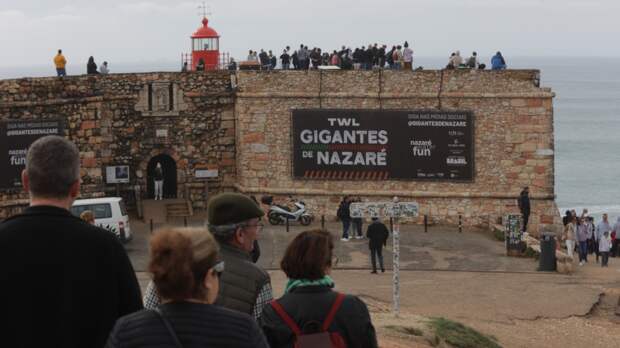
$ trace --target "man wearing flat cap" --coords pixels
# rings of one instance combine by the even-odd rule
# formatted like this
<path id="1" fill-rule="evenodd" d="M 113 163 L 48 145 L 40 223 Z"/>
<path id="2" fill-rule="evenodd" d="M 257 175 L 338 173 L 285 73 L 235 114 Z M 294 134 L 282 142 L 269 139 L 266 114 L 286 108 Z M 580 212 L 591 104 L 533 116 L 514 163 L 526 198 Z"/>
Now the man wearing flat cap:
<path id="1" fill-rule="evenodd" d="M 213 197 L 208 203 L 208 228 L 220 245 L 220 254 L 225 264 L 225 272 L 221 275 L 219 292 L 216 304 L 251 315 L 256 319 L 260 318 L 263 306 L 273 299 L 269 274 L 251 261 L 251 254 L 256 240 L 263 225 L 260 220 L 264 213 L 257 204 L 248 197 L 237 193 L 223 193 Z M 157 307 L 161 301 L 151 281 L 147 288 L 144 300 L 146 309 L 151 309 Z"/>

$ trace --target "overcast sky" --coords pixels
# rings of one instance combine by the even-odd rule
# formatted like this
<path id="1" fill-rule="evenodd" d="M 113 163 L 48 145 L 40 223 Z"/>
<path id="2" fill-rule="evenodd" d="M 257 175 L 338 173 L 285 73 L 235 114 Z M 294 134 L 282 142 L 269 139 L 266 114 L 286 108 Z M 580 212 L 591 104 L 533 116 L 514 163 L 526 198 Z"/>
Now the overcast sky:
<path id="1" fill-rule="evenodd" d="M 208 3 L 211 9 L 210 24 L 221 34 L 221 49 L 238 58 L 244 58 L 248 49 L 272 49 L 278 53 L 286 44 L 296 48 L 300 43 L 332 50 L 344 44 L 353 47 L 377 42 L 390 45 L 408 40 L 418 56 L 443 57 L 458 49 L 466 56 L 475 49 L 484 57 L 499 49 L 507 56 L 620 56 L 620 25 L 618 19 L 620 1 L 616 0 L 323 0 L 301 1 L 277 0 L 213 0 Z M 107 0 L 103 1 L 79 0 L 0 0 L 0 67 L 48 65 L 57 49 L 62 48 L 69 62 L 83 65 L 91 54 L 98 61 L 120 62 L 179 61 L 181 53 L 190 51 L 189 36 L 201 25 L 197 1 L 149 0 Z"/>

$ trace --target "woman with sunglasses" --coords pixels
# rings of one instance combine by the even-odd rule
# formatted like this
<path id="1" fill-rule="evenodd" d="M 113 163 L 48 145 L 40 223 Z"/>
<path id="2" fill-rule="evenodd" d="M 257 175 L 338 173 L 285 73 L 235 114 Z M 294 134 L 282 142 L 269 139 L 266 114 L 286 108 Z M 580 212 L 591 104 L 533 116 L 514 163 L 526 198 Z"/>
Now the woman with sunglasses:
<path id="1" fill-rule="evenodd" d="M 214 305 L 219 289 L 219 276 L 224 270 L 224 263 L 218 259 L 218 246 L 212 235 L 207 230 L 200 228 L 169 228 L 157 231 L 150 243 L 150 257 L 149 270 L 152 274 L 154 284 L 162 299 L 162 304 L 154 310 L 145 310 L 128 315 L 118 320 L 108 339 L 106 347 L 268 347 L 265 338 L 255 322 L 249 315 Z"/>

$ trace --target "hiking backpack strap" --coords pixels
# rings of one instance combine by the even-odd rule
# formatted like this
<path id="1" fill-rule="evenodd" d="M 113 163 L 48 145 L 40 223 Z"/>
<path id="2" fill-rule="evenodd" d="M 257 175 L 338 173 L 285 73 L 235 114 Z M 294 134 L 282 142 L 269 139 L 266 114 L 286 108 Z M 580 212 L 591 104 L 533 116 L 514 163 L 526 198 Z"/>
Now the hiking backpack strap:
<path id="1" fill-rule="evenodd" d="M 274 300 L 269 303 L 272 307 L 285 323 L 293 332 L 296 336 L 300 336 L 302 333 L 299 327 L 292 318 L 288 315 L 284 309 L 277 301 L 278 300 Z"/>
<path id="2" fill-rule="evenodd" d="M 341 305 L 345 297 L 345 295 L 341 293 L 337 293 L 337 296 L 332 306 L 328 315 L 323 323 L 322 328 L 323 331 L 326 332 L 328 331 L 329 327 L 333 321 L 337 312 Z"/>

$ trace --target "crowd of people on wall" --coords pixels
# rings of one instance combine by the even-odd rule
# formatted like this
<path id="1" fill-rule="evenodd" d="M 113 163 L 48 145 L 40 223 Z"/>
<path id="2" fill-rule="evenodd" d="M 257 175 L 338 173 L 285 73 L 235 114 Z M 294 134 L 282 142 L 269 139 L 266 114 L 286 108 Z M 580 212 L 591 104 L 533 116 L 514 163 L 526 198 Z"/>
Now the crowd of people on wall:
<path id="1" fill-rule="evenodd" d="M 346 70 L 364 70 L 381 69 L 404 70 L 423 70 L 422 66 L 414 67 L 414 51 L 406 40 L 402 45 L 397 44 L 388 49 L 388 45 L 371 44 L 352 49 L 343 45 L 340 49 L 329 51 L 316 47 L 310 49 L 307 45 L 301 44 L 297 50 L 293 49 L 289 46 L 285 47 L 279 57 L 270 50 L 266 51 L 262 49 L 258 52 L 250 49 L 244 63 L 253 62 L 262 70 L 273 70 L 278 67 L 283 70 L 300 70 L 317 69 L 321 67 L 335 67 Z M 472 52 L 470 58 L 464 59 L 458 50 L 451 54 L 445 69 L 486 69 L 486 64 L 479 62 L 477 52 Z M 98 67 L 93 56 L 90 56 L 86 65 L 86 74 L 109 74 L 110 70 L 107 60 Z M 53 60 L 58 76 L 66 76 L 67 61 L 60 48 Z M 507 68 L 507 63 L 499 50 L 491 59 L 491 70 L 502 70 Z M 240 67 L 232 57 L 226 69 L 236 71 Z M 195 71 L 205 71 L 205 62 L 201 57 L 195 67 Z M 189 71 L 188 62 L 184 62 L 180 71 L 185 72 Z"/>
<path id="2" fill-rule="evenodd" d="M 353 49 L 343 45 L 340 49 L 328 51 L 317 47 L 310 49 L 307 45 L 301 44 L 298 49 L 293 49 L 289 46 L 285 47 L 279 57 L 270 50 L 261 49 L 260 53 L 250 49 L 245 62 L 254 62 L 259 65 L 261 70 L 273 70 L 279 66 L 282 70 L 305 70 L 331 66 L 347 70 L 355 69 L 359 70 L 386 69 L 401 70 L 422 70 L 421 66 L 414 68 L 414 51 L 406 40 L 403 44 L 392 45 L 390 49 L 386 44 L 371 44 Z M 477 52 L 473 52 L 469 58 L 465 59 L 460 55 L 460 51 L 454 51 L 450 57 L 445 69 L 486 69 L 486 64 L 479 62 Z M 507 64 L 501 53 L 497 52 L 491 60 L 491 70 L 502 70 L 507 68 Z"/>
<path id="3" fill-rule="evenodd" d="M 601 221 L 597 221 L 589 214 L 587 209 L 584 209 L 579 216 L 575 209 L 566 211 L 563 217 L 563 223 L 564 227 L 561 239 L 567 249 L 567 253 L 572 259 L 577 252 L 580 267 L 588 262 L 588 256 L 594 254 L 596 263 L 600 262 L 602 267 L 608 267 L 609 256 L 615 258 L 620 256 L 620 251 L 618 233 L 620 233 L 620 216 L 615 223 L 608 220 L 608 214 L 603 214 Z"/>
<path id="4" fill-rule="evenodd" d="M 22 213 L 13 216 L 0 223 L 0 296 L 6 300 L 1 311 L 8 320 L 3 323 L 3 345 L 9 347 L 265 347 L 378 347 L 377 339 L 367 306 L 360 298 L 336 290 L 331 271 L 335 264 L 333 235 L 325 230 L 317 229 L 301 232 L 288 244 L 279 266 L 288 278 L 282 298 L 274 299 L 270 275 L 257 264 L 256 241 L 262 229 L 263 209 L 250 197 L 237 193 L 220 193 L 209 200 L 205 227 L 194 228 L 170 227 L 155 231 L 150 241 L 148 271 L 153 275 L 143 298 L 133 267 L 123 246 L 113 234 L 93 224 L 94 215 L 90 210 L 77 217 L 72 215 L 70 208 L 80 193 L 80 154 L 75 144 L 60 136 L 45 136 L 35 141 L 29 148 L 21 183 L 30 196 L 30 206 Z"/>

